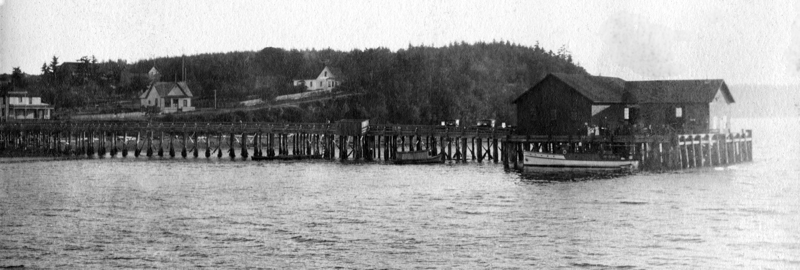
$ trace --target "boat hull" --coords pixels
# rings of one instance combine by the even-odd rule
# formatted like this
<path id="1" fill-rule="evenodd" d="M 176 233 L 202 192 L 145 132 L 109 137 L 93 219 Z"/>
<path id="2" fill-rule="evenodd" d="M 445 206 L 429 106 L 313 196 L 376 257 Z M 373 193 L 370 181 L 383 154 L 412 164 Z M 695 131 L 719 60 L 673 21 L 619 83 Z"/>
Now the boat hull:
<path id="1" fill-rule="evenodd" d="M 570 159 L 567 155 L 559 154 L 542 153 L 532 152 L 525 152 L 523 162 L 525 170 L 554 172 L 565 171 L 607 171 L 634 170 L 638 169 L 638 161 L 632 160 L 612 160 Z"/>

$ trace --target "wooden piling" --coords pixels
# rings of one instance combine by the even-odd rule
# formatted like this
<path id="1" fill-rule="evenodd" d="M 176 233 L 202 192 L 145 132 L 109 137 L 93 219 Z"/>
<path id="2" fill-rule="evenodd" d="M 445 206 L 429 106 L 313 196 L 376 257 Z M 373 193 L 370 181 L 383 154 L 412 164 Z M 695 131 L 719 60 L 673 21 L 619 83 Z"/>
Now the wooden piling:
<path id="1" fill-rule="evenodd" d="M 444 158 L 447 159 L 449 155 L 449 153 L 447 153 L 446 146 L 446 140 L 444 136 L 440 136 L 439 138 L 440 148 L 440 153 L 442 153 Z"/>
<path id="2" fill-rule="evenodd" d="M 193 141 L 192 147 L 192 154 L 194 158 L 197 158 L 199 155 L 198 151 L 198 147 L 197 142 L 198 144 L 198 138 L 196 130 L 195 133 L 194 131 L 190 137 L 191 137 Z"/>
<path id="3" fill-rule="evenodd" d="M 160 157 L 164 157 L 164 131 L 160 132 L 158 140 L 159 144 L 158 143 L 157 155 Z"/>
<path id="4" fill-rule="evenodd" d="M 267 145 L 268 143 L 267 155 L 270 157 L 274 157 L 275 155 L 275 134 L 271 132 L 269 132 L 267 138 L 268 140 Z"/>
<path id="5" fill-rule="evenodd" d="M 247 148 L 247 135 L 244 131 L 241 135 L 241 141 L 240 146 L 241 148 L 240 155 L 243 159 L 247 159 L 247 158 L 249 155 Z"/>
<path id="6" fill-rule="evenodd" d="M 477 156 L 478 162 L 483 162 L 484 155 L 483 154 L 483 147 L 482 138 L 475 138 L 475 141 L 477 145 L 473 147 L 477 147 Z"/>
<path id="7" fill-rule="evenodd" d="M 232 131 L 230 134 L 229 141 L 229 156 L 231 159 L 235 159 L 235 135 Z"/>
<path id="8" fill-rule="evenodd" d="M 222 138 L 222 134 L 223 133 L 219 132 L 217 134 L 217 151 L 216 149 L 217 154 L 217 158 L 222 158 L 223 156 L 222 142 L 223 142 Z"/>
<path id="9" fill-rule="evenodd" d="M 168 153 L 171 158 L 174 158 L 176 154 L 175 152 L 174 145 L 173 140 L 174 142 L 174 136 L 173 134 L 168 132 L 169 138 L 169 153 Z"/>
<path id="10" fill-rule="evenodd" d="M 495 137 L 493 137 L 492 140 L 492 150 L 493 154 L 492 155 L 494 163 L 498 163 L 499 159 L 498 161 L 498 139 Z"/>
<path id="11" fill-rule="evenodd" d="M 128 152 L 127 145 L 127 132 L 124 132 L 122 146 L 122 155 L 123 157 L 127 157 Z"/>

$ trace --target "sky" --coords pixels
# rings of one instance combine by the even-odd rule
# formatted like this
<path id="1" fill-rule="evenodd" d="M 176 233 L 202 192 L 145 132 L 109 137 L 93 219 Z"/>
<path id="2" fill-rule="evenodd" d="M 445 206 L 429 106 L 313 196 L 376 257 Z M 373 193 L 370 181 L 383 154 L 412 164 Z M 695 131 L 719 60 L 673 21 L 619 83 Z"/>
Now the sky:
<path id="1" fill-rule="evenodd" d="M 413 45 L 442 46 L 455 42 L 504 41 L 530 46 L 537 44 L 555 52 L 563 45 L 572 53 L 574 59 L 591 74 L 618 77 L 628 80 L 680 79 L 723 79 L 730 84 L 770 84 L 783 85 L 800 83 L 800 5 L 794 1 L 523 1 L 438 1 L 434 0 L 422 1 L 197 1 L 72 1 L 0 0 L 0 73 L 10 73 L 13 67 L 19 67 L 26 73 L 39 75 L 43 63 L 57 55 L 62 63 L 93 55 L 100 60 L 123 59 L 131 62 L 155 57 L 216 52 L 255 51 L 268 47 L 291 49 L 329 48 L 344 51 L 381 47 L 397 50 Z"/>

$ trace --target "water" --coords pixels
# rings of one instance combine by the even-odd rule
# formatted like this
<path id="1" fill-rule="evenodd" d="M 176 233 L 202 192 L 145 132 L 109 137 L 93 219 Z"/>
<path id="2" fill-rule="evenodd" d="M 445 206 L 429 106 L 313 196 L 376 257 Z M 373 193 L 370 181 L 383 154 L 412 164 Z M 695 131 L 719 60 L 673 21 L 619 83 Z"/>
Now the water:
<path id="1" fill-rule="evenodd" d="M 199 158 L 154 160 L 138 157 L 0 164 L 0 266 L 19 265 L 37 268 L 258 268 L 466 268 L 709 269 L 800 268 L 800 154 L 800 143 L 778 130 L 800 127 L 796 119 L 775 119 L 768 121 L 751 121 L 756 133 L 754 162 L 729 167 L 664 173 L 644 173 L 616 178 L 574 182 L 540 183 L 493 164 L 459 164 L 404 166 L 317 161 L 295 162 L 251 162 Z M 778 139 L 765 135 L 780 134 Z"/>

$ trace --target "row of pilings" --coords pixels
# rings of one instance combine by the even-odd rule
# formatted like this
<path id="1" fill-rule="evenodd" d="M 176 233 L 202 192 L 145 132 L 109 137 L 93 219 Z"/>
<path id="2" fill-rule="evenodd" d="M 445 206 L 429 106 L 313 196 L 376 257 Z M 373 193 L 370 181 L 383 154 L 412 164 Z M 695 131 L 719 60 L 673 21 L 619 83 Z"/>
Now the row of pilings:
<path id="1" fill-rule="evenodd" d="M 625 158 L 639 160 L 643 170 L 672 170 L 726 165 L 752 160 L 752 132 L 656 135 L 600 136 L 545 136 L 512 134 L 511 130 L 498 128 L 395 125 L 371 125 L 358 132 L 348 132 L 335 123 L 155 123 L 58 122 L 39 123 L 39 122 L 0 124 L 0 150 L 7 155 L 61 155 L 91 157 L 117 156 L 234 158 L 275 159 L 285 158 L 300 159 L 309 158 L 370 161 L 395 159 L 397 152 L 427 151 L 431 156 L 441 154 L 444 159 L 461 162 L 474 161 L 502 162 L 506 167 L 523 168 L 523 151 L 558 153 L 567 152 L 592 152 L 607 150 Z"/>
<path id="2" fill-rule="evenodd" d="M 292 157 L 370 161 L 395 159 L 397 152 L 414 151 L 427 151 L 433 155 L 442 153 L 443 159 L 461 161 L 474 160 L 479 161 L 490 160 L 499 161 L 498 141 L 508 134 L 508 130 L 485 128 L 461 128 L 430 126 L 384 126 L 372 128 L 367 132 L 346 135 L 334 124 L 283 124 L 261 123 L 228 124 L 214 123 L 60 123 L 25 123 L 7 124 L 0 126 L 0 150 L 9 153 L 23 153 L 35 155 L 62 155 L 92 157 L 114 156 L 181 157 L 226 157 L 233 158 Z"/>
<path id="3" fill-rule="evenodd" d="M 512 163 L 516 168 L 522 163 L 524 151 L 555 153 L 573 153 L 606 151 L 627 159 L 639 161 L 641 170 L 654 171 L 677 170 L 695 168 L 723 166 L 752 161 L 753 149 L 752 130 L 743 130 L 739 132 L 687 134 L 610 136 L 534 136 L 512 135 L 502 142 L 502 149 L 509 148 L 514 150 L 506 152 L 503 158 L 504 164 Z"/>

